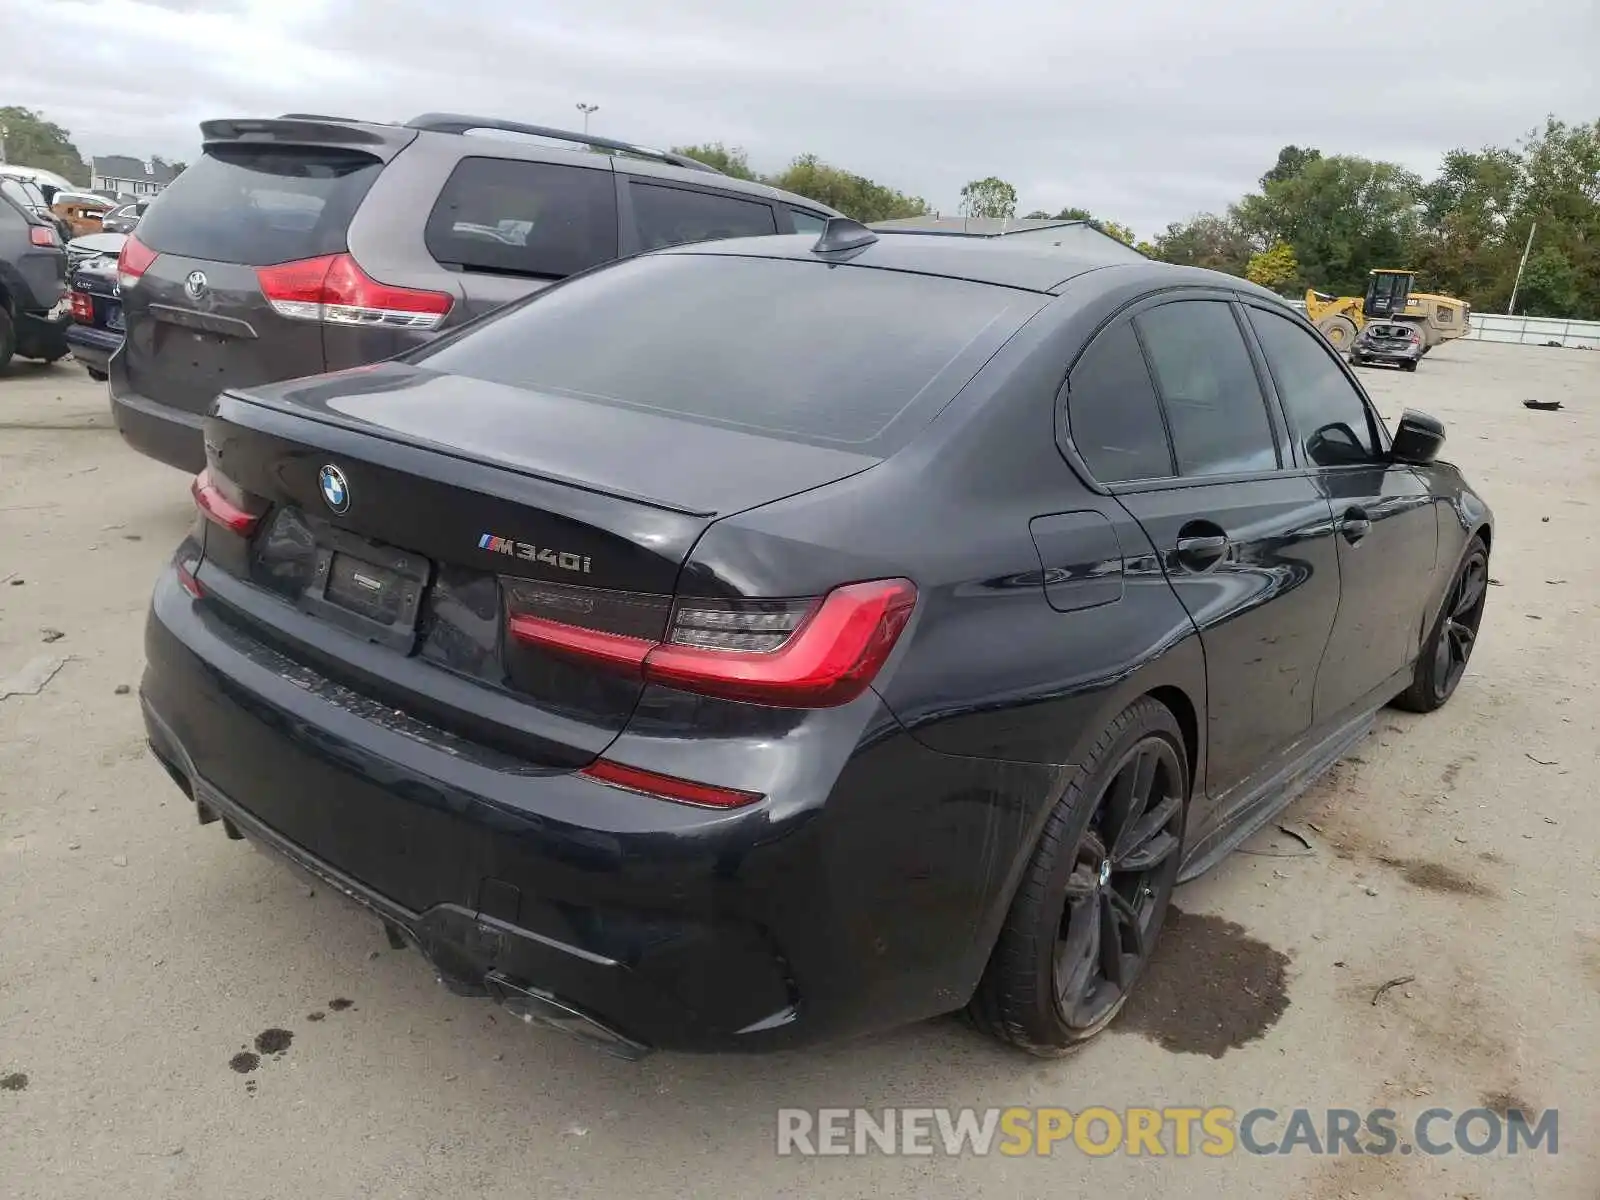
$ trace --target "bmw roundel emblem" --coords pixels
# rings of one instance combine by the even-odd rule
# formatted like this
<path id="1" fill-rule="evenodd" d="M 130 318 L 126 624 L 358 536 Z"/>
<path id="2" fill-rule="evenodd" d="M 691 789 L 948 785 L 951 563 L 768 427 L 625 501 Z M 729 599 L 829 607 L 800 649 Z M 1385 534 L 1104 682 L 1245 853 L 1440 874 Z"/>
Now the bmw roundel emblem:
<path id="1" fill-rule="evenodd" d="M 329 509 L 340 515 L 348 510 L 350 502 L 350 491 L 343 473 L 336 467 L 330 464 L 322 467 L 319 476 L 319 483 L 322 496 Z"/>

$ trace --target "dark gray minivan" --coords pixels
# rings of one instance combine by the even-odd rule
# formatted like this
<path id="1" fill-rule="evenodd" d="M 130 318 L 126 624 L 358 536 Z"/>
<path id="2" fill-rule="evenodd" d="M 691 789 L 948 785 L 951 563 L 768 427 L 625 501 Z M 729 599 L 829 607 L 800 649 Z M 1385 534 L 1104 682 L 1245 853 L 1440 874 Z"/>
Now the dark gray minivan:
<path id="1" fill-rule="evenodd" d="M 112 405 L 117 428 L 134 450 L 193 473 L 206 465 L 200 424 L 211 401 L 222 389 L 284 380 L 379 361 L 558 280 L 617 258 L 680 242 L 822 229 L 833 209 L 759 183 L 729 177 L 690 158 L 599 137 L 482 117 L 430 113 L 398 126 L 298 114 L 275 119 L 218 120 L 202 123 L 204 155 L 152 202 L 119 259 L 119 282 L 127 331 L 124 346 L 108 364 Z"/>

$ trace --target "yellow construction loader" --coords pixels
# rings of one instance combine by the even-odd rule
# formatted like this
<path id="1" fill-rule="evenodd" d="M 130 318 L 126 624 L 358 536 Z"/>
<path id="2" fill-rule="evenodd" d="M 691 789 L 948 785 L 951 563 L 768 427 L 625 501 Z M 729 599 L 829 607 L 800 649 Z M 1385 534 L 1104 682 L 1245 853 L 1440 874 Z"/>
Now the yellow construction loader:
<path id="1" fill-rule="evenodd" d="M 1367 320 L 1378 319 L 1417 323 L 1423 336 L 1424 353 L 1441 342 L 1462 336 L 1470 329 L 1470 308 L 1464 301 L 1441 295 L 1411 292 L 1416 273 L 1408 270 L 1380 269 L 1371 271 L 1365 297 L 1338 297 L 1308 289 L 1305 296 L 1306 316 L 1340 353 L 1346 353 Z"/>

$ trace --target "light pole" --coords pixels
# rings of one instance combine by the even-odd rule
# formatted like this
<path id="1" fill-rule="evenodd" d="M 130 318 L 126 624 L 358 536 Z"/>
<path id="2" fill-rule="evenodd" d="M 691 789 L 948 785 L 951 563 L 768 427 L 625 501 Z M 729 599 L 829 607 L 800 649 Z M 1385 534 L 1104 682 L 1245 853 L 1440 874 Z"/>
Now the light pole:
<path id="1" fill-rule="evenodd" d="M 6 147 L 6 138 L 10 132 L 8 126 L 0 125 L 0 164 L 4 164 L 7 162 Z"/>
<path id="2" fill-rule="evenodd" d="M 599 105 L 580 102 L 575 107 L 583 114 L 583 133 L 587 136 L 589 129 L 589 120 L 591 115 L 599 110 Z"/>

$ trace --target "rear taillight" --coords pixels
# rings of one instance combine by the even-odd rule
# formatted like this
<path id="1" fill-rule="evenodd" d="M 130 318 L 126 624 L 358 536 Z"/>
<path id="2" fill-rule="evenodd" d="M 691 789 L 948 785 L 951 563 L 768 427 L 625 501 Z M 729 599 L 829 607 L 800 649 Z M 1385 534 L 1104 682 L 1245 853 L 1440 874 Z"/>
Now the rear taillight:
<path id="1" fill-rule="evenodd" d="M 29 240 L 32 245 L 42 247 L 54 247 L 59 245 L 59 239 L 55 230 L 49 226 L 39 225 L 29 225 Z"/>
<path id="2" fill-rule="evenodd" d="M 247 537 L 253 533 L 262 515 L 261 511 L 252 511 L 247 499 L 231 482 L 207 468 L 194 477 L 191 487 L 191 492 L 198 509 L 208 520 L 238 535 Z"/>
<path id="3" fill-rule="evenodd" d="M 128 235 L 118 256 L 119 285 L 125 289 L 136 285 L 145 273 L 157 259 L 158 255 L 133 236 Z"/>
<path id="4" fill-rule="evenodd" d="M 70 296 L 71 314 L 76 322 L 86 324 L 92 324 L 94 319 L 92 298 L 86 293 L 79 291 L 73 291 Z"/>
<path id="5" fill-rule="evenodd" d="M 452 307 L 452 297 L 445 293 L 399 287 L 377 282 L 367 275 L 349 254 L 343 253 L 256 269 L 260 289 L 276 313 L 290 319 L 356 325 L 425 330 L 437 328 Z"/>
<path id="6" fill-rule="evenodd" d="M 788 708 L 820 708 L 847 704 L 867 688 L 891 652 L 916 603 L 916 587 L 907 579 L 891 579 L 842 585 L 818 600 L 740 601 L 680 599 L 668 610 L 666 598 L 532 584 L 521 580 L 506 580 L 512 635 L 521 641 L 673 688 L 733 700 Z"/>

